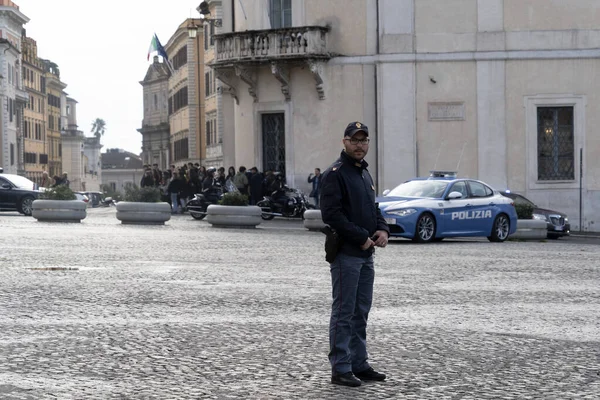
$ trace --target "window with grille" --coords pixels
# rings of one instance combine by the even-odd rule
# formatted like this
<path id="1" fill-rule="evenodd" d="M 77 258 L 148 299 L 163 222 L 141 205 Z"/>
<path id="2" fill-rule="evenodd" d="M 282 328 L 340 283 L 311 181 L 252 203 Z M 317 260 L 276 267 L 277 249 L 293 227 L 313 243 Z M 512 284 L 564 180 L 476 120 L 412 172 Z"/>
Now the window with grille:
<path id="1" fill-rule="evenodd" d="M 574 108 L 572 107 L 537 107 L 537 113 L 538 127 L 537 144 L 538 172 L 538 180 L 542 181 L 575 180 L 574 122 Z"/>
<path id="2" fill-rule="evenodd" d="M 271 28 L 274 29 L 290 27 L 292 26 L 292 13 L 291 0 L 270 0 L 270 18 Z"/>

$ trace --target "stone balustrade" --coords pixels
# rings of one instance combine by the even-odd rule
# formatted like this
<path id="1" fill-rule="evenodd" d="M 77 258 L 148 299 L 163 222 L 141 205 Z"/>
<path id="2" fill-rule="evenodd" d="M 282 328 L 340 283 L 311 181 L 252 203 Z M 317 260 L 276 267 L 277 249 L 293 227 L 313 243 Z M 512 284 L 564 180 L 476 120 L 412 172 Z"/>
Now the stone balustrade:
<path id="1" fill-rule="evenodd" d="M 306 26 L 302 27 L 236 32 L 215 35 L 216 59 L 213 65 L 225 64 L 243 61 L 274 61 L 288 59 L 329 58 L 326 39 L 328 28 L 319 26 Z"/>

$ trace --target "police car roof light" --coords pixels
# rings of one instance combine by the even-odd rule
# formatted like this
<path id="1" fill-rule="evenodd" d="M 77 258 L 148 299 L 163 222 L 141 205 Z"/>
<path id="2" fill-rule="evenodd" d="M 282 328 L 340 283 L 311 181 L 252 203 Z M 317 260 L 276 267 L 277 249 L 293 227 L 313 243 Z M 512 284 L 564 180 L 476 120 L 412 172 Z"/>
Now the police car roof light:
<path id="1" fill-rule="evenodd" d="M 451 178 L 456 178 L 457 176 L 457 172 L 455 171 L 443 171 L 434 170 L 430 171 L 430 177 L 434 177 Z"/>

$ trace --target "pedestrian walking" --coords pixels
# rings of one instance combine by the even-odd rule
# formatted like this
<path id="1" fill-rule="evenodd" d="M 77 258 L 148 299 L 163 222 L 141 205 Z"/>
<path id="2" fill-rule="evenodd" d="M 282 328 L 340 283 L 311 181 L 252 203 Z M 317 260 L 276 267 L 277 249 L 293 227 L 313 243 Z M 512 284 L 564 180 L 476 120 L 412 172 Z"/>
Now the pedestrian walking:
<path id="1" fill-rule="evenodd" d="M 311 172 L 308 177 L 308 183 L 312 183 L 312 189 L 309 195 L 309 197 L 311 197 L 315 199 L 315 204 L 318 208 L 319 206 L 320 189 L 321 179 L 321 172 L 320 168 L 315 168 L 314 172 L 314 176 Z"/>
<path id="2" fill-rule="evenodd" d="M 335 230 L 341 239 L 339 250 L 330 265 L 332 284 L 332 307 L 329 330 L 330 349 L 329 358 L 332 369 L 331 383 L 348 386 L 360 386 L 363 381 L 383 381 L 387 377 L 383 374 L 375 371 L 368 362 L 366 339 L 367 321 L 373 298 L 374 268 L 373 254 L 375 247 L 385 247 L 388 241 L 389 229 L 375 200 L 375 188 L 365 160 L 369 145 L 368 127 L 360 122 L 354 122 L 349 124 L 345 130 L 342 142 L 344 148 L 340 156 L 325 172 L 322 177 L 320 202 L 323 222 Z"/>

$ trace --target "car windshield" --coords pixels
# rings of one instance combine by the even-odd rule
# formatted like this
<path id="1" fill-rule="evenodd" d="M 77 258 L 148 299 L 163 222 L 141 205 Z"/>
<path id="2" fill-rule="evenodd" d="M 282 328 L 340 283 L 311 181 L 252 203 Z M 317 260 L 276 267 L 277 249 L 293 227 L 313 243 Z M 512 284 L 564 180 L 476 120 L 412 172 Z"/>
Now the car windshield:
<path id="1" fill-rule="evenodd" d="M 442 197 L 448 185 L 448 181 L 436 180 L 417 180 L 406 182 L 398 186 L 388 193 L 387 196 L 402 197 L 417 197 L 438 198 Z"/>
<path id="2" fill-rule="evenodd" d="M 11 178 L 4 177 L 6 178 L 16 186 L 23 189 L 34 190 L 35 185 L 34 182 L 24 177 L 16 175 L 12 176 L 9 177 Z"/>
<path id="3" fill-rule="evenodd" d="M 520 195 L 515 195 L 517 196 L 512 197 L 516 205 L 526 205 L 530 206 L 535 207 L 535 204 L 529 200 L 524 197 Z"/>

